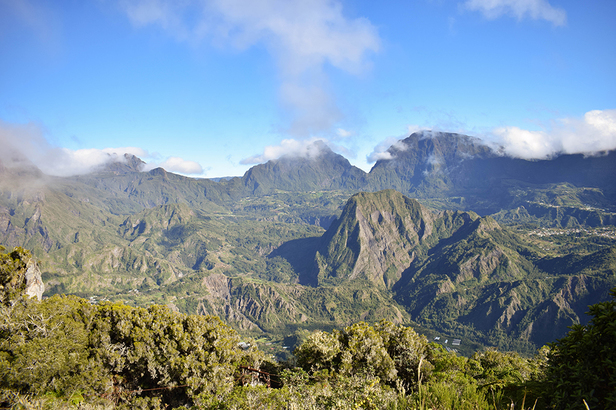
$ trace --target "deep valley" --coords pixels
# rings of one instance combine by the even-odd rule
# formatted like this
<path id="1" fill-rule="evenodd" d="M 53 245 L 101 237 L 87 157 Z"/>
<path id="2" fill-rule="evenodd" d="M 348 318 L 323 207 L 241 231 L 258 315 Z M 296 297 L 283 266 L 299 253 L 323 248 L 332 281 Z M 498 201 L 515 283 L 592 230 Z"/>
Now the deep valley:
<path id="1" fill-rule="evenodd" d="M 93 300 L 122 300 L 137 306 L 165 304 L 182 313 L 214 314 L 243 333 L 273 343 L 284 358 L 283 346 L 292 345 L 310 330 L 339 328 L 360 321 L 375 323 L 382 319 L 413 326 L 433 340 L 463 340 L 457 349 L 468 355 L 483 345 L 527 353 L 566 334 L 569 325 L 587 322 L 587 306 L 609 299 L 609 290 L 616 286 L 616 151 L 594 156 L 564 155 L 548 160 L 528 161 L 509 158 L 469 136 L 443 133 L 416 133 L 389 149 L 392 159 L 378 161 L 368 174 L 322 145 L 318 158 L 283 158 L 253 167 L 244 176 L 217 181 L 182 177 L 159 168 L 143 173 L 141 160 L 131 156 L 86 175 L 61 178 L 44 175 L 32 163 L 0 168 L 0 243 L 7 248 L 23 245 L 39 260 L 48 295 L 59 293 L 73 294 Z"/>

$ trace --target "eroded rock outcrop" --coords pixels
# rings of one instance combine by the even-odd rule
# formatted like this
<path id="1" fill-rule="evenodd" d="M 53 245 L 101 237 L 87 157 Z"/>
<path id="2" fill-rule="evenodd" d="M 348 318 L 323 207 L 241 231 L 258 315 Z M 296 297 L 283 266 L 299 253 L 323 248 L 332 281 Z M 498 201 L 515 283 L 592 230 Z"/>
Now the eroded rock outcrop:
<path id="1" fill-rule="evenodd" d="M 29 260 L 27 263 L 25 272 L 26 288 L 24 292 L 27 295 L 32 298 L 37 298 L 38 300 L 42 300 L 42 296 L 45 290 L 45 286 L 42 278 L 40 270 L 38 266 L 35 261 Z"/>

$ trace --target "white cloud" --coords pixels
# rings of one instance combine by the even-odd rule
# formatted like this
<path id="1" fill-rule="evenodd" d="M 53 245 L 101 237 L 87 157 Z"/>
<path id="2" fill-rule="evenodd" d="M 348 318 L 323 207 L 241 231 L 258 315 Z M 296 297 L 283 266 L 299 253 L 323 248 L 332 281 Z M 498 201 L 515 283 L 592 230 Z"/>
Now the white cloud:
<path id="1" fill-rule="evenodd" d="M 147 156 L 147 152 L 139 148 L 133 147 L 126 147 L 124 148 L 88 149 L 72 150 L 64 148 L 50 150 L 35 163 L 43 172 L 49 175 L 62 176 L 80 175 L 89 173 L 107 164 L 117 162 L 126 162 L 125 154 L 129 154 L 141 157 Z"/>
<path id="2" fill-rule="evenodd" d="M 542 19 L 550 22 L 557 26 L 566 25 L 567 17 L 566 13 L 563 9 L 554 7 L 546 0 L 466 0 L 463 6 L 469 10 L 480 11 L 487 19 L 495 19 L 504 15 L 512 15 L 519 20 L 529 17 L 535 20 Z"/>
<path id="3" fill-rule="evenodd" d="M 430 154 L 426 160 L 426 164 L 434 166 L 441 165 L 443 164 L 443 159 L 433 154 Z"/>
<path id="4" fill-rule="evenodd" d="M 297 136 L 305 136 L 329 129 L 342 117 L 327 86 L 326 64 L 355 75 L 369 69 L 368 54 L 380 51 L 380 40 L 376 29 L 366 18 L 348 18 L 343 15 L 341 2 L 334 0 L 185 0 L 120 0 L 120 4 L 132 22 L 137 26 L 153 24 L 158 25 L 179 40 L 197 43 L 208 37 L 215 43 L 243 49 L 258 43 L 264 43 L 277 62 L 281 78 L 280 97 L 284 109 L 291 116 L 287 132 Z"/>
<path id="5" fill-rule="evenodd" d="M 173 172 L 184 174 L 194 175 L 199 174 L 203 174 L 203 169 L 200 164 L 196 162 L 187 160 L 177 157 L 169 157 L 168 159 L 157 165 L 158 166 L 163 168 L 168 171 Z M 152 166 L 147 167 L 152 169 Z"/>
<path id="6" fill-rule="evenodd" d="M 116 162 L 126 162 L 125 154 L 134 155 L 143 160 L 154 159 L 146 150 L 136 147 L 121 147 L 115 148 L 71 150 L 52 146 L 45 137 L 45 128 L 38 123 L 16 124 L 7 123 L 0 120 L 0 160 L 5 167 L 21 167 L 26 166 L 30 163 L 34 165 L 47 175 L 62 176 L 82 175 L 92 172 L 108 164 Z M 203 174 L 203 169 L 198 163 L 181 159 L 177 157 L 170 157 L 161 163 L 151 162 L 145 166 L 144 171 L 160 166 L 169 171 L 187 174 Z"/>
<path id="7" fill-rule="evenodd" d="M 590 154 L 616 149 L 616 109 L 596 110 L 587 112 L 582 118 L 566 118 L 553 122 L 549 128 L 543 130 L 531 131 L 513 127 L 496 128 L 492 134 L 497 137 L 497 142 L 501 144 L 505 153 L 510 156 L 528 159 L 538 159 L 549 158 L 560 153 L 571 154 L 577 153 Z"/>
<path id="8" fill-rule="evenodd" d="M 375 149 L 372 153 L 367 156 L 367 159 L 368 163 L 373 163 L 380 160 L 389 160 L 394 158 L 394 156 L 389 152 L 385 150 L 381 151 L 376 148 Z"/>
<path id="9" fill-rule="evenodd" d="M 413 124 L 407 126 L 407 132 L 410 134 L 421 131 L 425 129 L 425 127 L 421 127 L 418 125 Z"/>
<path id="10" fill-rule="evenodd" d="M 502 127 L 494 130 L 493 133 L 497 138 L 498 142 L 504 147 L 504 151 L 507 155 L 518 158 L 531 159 L 547 158 L 560 151 L 556 141 L 547 133 L 542 131 L 530 131 L 521 129 L 517 127 Z"/>
<path id="11" fill-rule="evenodd" d="M 5 167 L 24 167 L 33 164 L 46 174 L 61 176 L 74 175 L 87 172 L 93 168 L 109 161 L 116 155 L 112 152 L 103 152 L 99 150 L 84 150 L 72 151 L 50 145 L 45 136 L 46 130 L 39 124 L 32 122 L 25 124 L 13 124 L 0 121 L 0 145 L 2 149 L 0 153 L 0 159 Z"/>
<path id="12" fill-rule="evenodd" d="M 407 148 L 402 139 L 394 137 L 388 137 L 383 141 L 378 144 L 374 149 L 372 153 L 367 156 L 368 163 L 373 163 L 380 160 L 387 160 L 394 159 L 395 155 L 391 151 L 405 151 Z M 390 148 L 394 148 L 391 150 L 390 152 Z"/>
<path id="13" fill-rule="evenodd" d="M 280 145 L 266 147 L 263 154 L 249 157 L 239 162 L 242 164 L 255 164 L 262 163 L 284 157 L 317 158 L 322 152 L 324 148 L 328 146 L 328 142 L 321 138 L 312 138 L 308 140 L 283 139 Z"/>
<path id="14" fill-rule="evenodd" d="M 347 138 L 351 136 L 353 132 L 340 128 L 339 127 L 336 131 L 337 136 L 341 137 L 342 138 Z"/>
<path id="15" fill-rule="evenodd" d="M 430 154 L 426 160 L 426 167 L 423 172 L 423 175 L 427 176 L 442 173 L 441 166 L 444 165 L 443 158 L 439 157 L 434 154 Z"/>

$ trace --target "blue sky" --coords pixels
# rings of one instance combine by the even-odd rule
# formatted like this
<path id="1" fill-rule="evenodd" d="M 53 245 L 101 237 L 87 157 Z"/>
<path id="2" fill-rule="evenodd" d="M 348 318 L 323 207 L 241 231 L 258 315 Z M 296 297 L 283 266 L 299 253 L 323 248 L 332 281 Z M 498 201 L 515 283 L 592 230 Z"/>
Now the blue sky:
<path id="1" fill-rule="evenodd" d="M 241 175 L 252 165 L 286 154 L 306 155 L 311 142 L 319 139 L 366 171 L 388 146 L 419 128 L 465 133 L 502 145 L 509 155 L 527 158 L 544 158 L 559 152 L 593 152 L 616 148 L 616 2 L 612 0 L 413 0 L 402 1 L 254 0 L 106 0 L 76 1 L 0 0 L 0 141 L 3 146 L 19 149 L 45 172 L 57 175 L 79 174 L 124 152 L 136 153 L 151 166 L 198 177 Z"/>

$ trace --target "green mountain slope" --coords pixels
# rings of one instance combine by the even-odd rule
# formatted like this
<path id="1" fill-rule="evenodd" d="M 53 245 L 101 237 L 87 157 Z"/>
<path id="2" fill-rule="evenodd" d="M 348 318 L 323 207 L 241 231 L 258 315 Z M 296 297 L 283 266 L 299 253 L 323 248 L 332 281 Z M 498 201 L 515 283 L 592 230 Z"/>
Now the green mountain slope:
<path id="1" fill-rule="evenodd" d="M 306 157 L 286 156 L 252 167 L 242 178 L 242 182 L 245 189 L 243 193 L 252 196 L 260 196 L 280 190 L 286 191 L 339 190 L 355 191 L 366 186 L 366 173 L 360 169 L 351 165 L 347 159 L 340 155 L 335 153 L 321 141 L 317 141 L 310 146 L 311 155 Z"/>
<path id="2" fill-rule="evenodd" d="M 541 345 L 566 333 L 568 326 L 583 320 L 585 308 L 589 301 L 607 297 L 607 291 L 616 285 L 616 272 L 613 260 L 613 247 L 578 257 L 543 258 L 541 249 L 515 232 L 501 226 L 490 217 L 481 218 L 471 213 L 445 211 L 433 212 L 395 191 L 356 194 L 349 200 L 340 218 L 323 236 L 315 256 L 319 284 L 333 284 L 343 287 L 356 280 L 366 280 L 377 288 L 390 289 L 399 305 L 404 307 L 414 321 L 438 329 L 470 335 L 491 333 Z"/>
<path id="3" fill-rule="evenodd" d="M 549 160 L 524 160 L 504 156 L 497 148 L 492 149 L 476 138 L 458 134 L 431 132 L 417 132 L 389 148 L 388 153 L 391 158 L 378 161 L 371 170 L 368 178 L 371 190 L 393 188 L 403 193 L 426 200 L 439 208 L 471 210 L 483 215 L 527 205 L 528 201 L 545 203 L 556 206 L 565 205 L 585 208 L 592 207 L 600 209 L 609 208 L 608 212 L 613 212 L 616 199 L 616 151 L 597 156 L 561 155 Z M 592 193 L 583 188 L 592 188 Z"/>
<path id="4" fill-rule="evenodd" d="M 0 165 L 0 243 L 6 247 L 21 246 L 31 249 L 40 263 L 48 293 L 71 293 L 96 299 L 124 300 L 134 305 L 167 304 L 185 313 L 215 313 L 243 331 L 281 335 L 303 329 L 339 327 L 362 320 L 374 321 L 385 318 L 398 323 L 419 322 L 426 331 L 443 332 L 488 344 L 523 349 L 562 337 L 568 325 L 585 321 L 585 306 L 608 299 L 608 290 L 614 286 L 614 249 L 616 242 L 614 203 L 614 152 L 601 157 L 562 156 L 550 161 L 524 161 L 503 157 L 473 138 L 454 134 L 415 134 L 390 148 L 391 159 L 379 161 L 370 173 L 363 172 L 325 146 L 317 146 L 319 154 L 305 159 L 287 157 L 254 167 L 242 177 L 216 181 L 183 177 L 158 169 L 142 173 L 143 163 L 132 155 L 87 175 L 65 178 L 46 177 L 31 164 L 19 163 L 18 167 Z"/>
<path id="5" fill-rule="evenodd" d="M 340 217 L 324 235 L 322 244 L 316 254 L 319 283 L 339 283 L 343 280 L 360 278 L 368 280 L 378 286 L 390 288 L 400 279 L 401 275 L 416 258 L 425 256 L 431 245 L 435 244 L 441 236 L 449 236 L 451 231 L 464 225 L 478 216 L 459 212 L 446 212 L 442 217 L 434 214 L 415 200 L 403 196 L 396 191 L 389 190 L 375 193 L 361 193 L 354 196 L 348 201 Z"/>

